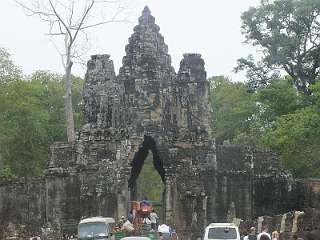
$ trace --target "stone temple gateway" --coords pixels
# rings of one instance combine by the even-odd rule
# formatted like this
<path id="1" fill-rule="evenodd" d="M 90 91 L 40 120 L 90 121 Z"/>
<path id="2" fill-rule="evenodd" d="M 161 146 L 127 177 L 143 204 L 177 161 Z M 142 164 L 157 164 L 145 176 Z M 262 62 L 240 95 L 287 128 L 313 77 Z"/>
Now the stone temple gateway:
<path id="1" fill-rule="evenodd" d="M 136 181 L 148 152 L 152 152 L 154 166 L 160 175 L 165 187 L 164 198 L 164 218 L 167 223 L 182 226 L 193 226 L 204 225 L 206 211 L 203 207 L 206 197 L 204 185 L 201 179 L 201 167 L 215 168 L 215 147 L 210 134 L 210 122 L 209 85 L 204 67 L 204 62 L 199 54 L 185 54 L 181 62 L 179 72 L 175 74 L 168 52 L 168 48 L 159 32 L 160 28 L 155 24 L 155 20 L 146 6 L 129 41 L 118 77 L 114 72 L 114 66 L 108 55 L 94 55 L 88 62 L 84 90 L 83 94 L 86 124 L 79 133 L 77 140 L 73 145 L 58 144 L 53 147 L 53 154 L 47 173 L 48 177 L 63 174 L 74 174 L 78 180 L 80 195 L 80 215 L 105 215 L 116 216 L 127 215 L 129 201 L 136 199 Z M 59 211 L 54 221 L 60 221 L 65 213 L 64 209 L 55 209 Z M 48 180 L 48 184 L 54 184 L 57 178 L 53 177 L 52 181 Z M 58 205 L 53 197 L 51 205 Z"/>
<path id="2" fill-rule="evenodd" d="M 109 55 L 94 55 L 88 62 L 83 95 L 85 124 L 78 134 L 74 144 L 56 143 L 52 146 L 52 155 L 45 172 L 45 177 L 41 180 L 23 182 L 4 179 L 0 179 L 0 227 L 10 223 L 31 225 L 36 228 L 48 222 L 66 232 L 74 230 L 81 216 L 113 216 L 117 218 L 128 213 L 128 202 L 137 198 L 137 187 L 136 181 L 148 154 L 152 154 L 154 166 L 164 183 L 163 206 L 164 222 L 175 226 L 182 239 L 198 239 L 206 223 L 217 221 L 224 222 L 233 217 L 251 219 L 258 216 L 282 213 L 293 209 L 300 210 L 309 204 L 305 186 L 294 182 L 287 173 L 280 168 L 278 158 L 270 152 L 258 151 L 239 146 L 224 145 L 216 146 L 210 133 L 211 115 L 209 89 L 204 63 L 200 54 L 184 54 L 177 74 L 173 68 L 167 46 L 154 19 L 146 6 L 129 41 L 119 74 L 115 75 L 113 63 Z"/>

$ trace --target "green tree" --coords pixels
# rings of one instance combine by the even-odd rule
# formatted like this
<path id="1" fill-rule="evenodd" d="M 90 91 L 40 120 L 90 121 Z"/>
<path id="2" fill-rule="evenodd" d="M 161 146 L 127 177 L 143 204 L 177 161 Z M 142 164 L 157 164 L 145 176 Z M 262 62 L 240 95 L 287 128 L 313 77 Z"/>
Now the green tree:
<path id="1" fill-rule="evenodd" d="M 268 147 L 264 143 L 264 137 L 267 132 L 275 128 L 275 122 L 278 117 L 291 113 L 306 106 L 310 105 L 310 96 L 306 102 L 306 97 L 298 93 L 296 89 L 293 85 L 290 77 L 277 79 L 270 84 L 260 88 L 255 92 L 250 92 L 244 83 L 233 82 L 221 76 L 212 78 L 212 85 L 211 95 L 213 111 L 213 130 L 217 143 L 221 144 L 224 140 L 228 140 L 232 143 L 248 145 L 253 147 L 264 148 Z"/>
<path id="2" fill-rule="evenodd" d="M 101 0 L 73 0 L 69 1 L 51 0 L 44 1 L 42 0 L 30 0 L 26 1 L 22 0 L 16 0 L 17 3 L 26 11 L 28 16 L 37 16 L 42 21 L 48 24 L 48 35 L 51 36 L 51 40 L 53 41 L 62 61 L 65 72 L 64 76 L 65 90 L 64 100 L 65 102 L 65 113 L 66 129 L 68 142 L 74 142 L 75 138 L 75 124 L 72 97 L 72 68 L 74 63 L 83 62 L 82 58 L 88 50 L 88 36 L 91 30 L 105 24 L 113 22 L 119 22 L 118 18 L 124 7 L 117 6 L 115 12 L 112 8 L 121 2 L 118 0 L 107 1 Z M 104 16 L 99 21 L 96 16 Z M 109 15 L 109 19 L 105 18 Z"/>
<path id="3" fill-rule="evenodd" d="M 319 156 L 320 152 L 319 147 L 320 142 L 319 138 L 320 130 L 320 115 L 318 110 L 308 107 L 294 113 L 282 116 L 276 121 L 276 128 L 267 134 L 266 142 L 270 147 L 273 150 L 279 153 L 284 164 L 284 166 L 291 170 L 296 177 L 320 177 L 320 169 Z"/>
<path id="4" fill-rule="evenodd" d="M 12 81 L 23 78 L 22 77 L 22 73 L 20 69 L 13 62 L 10 54 L 6 49 L 2 48 L 0 48 L 0 95 L 6 94 L 5 93 L 5 89 L 6 85 Z M 5 147 L 0 145 L 0 166 L 1 164 L 0 172 L 0 176 L 12 176 L 13 174 L 9 166 L 4 163 L 3 157 L 1 154 L 1 150 Z M 0 115 L 2 115 L 1 113 L 0 111 Z M 0 137 L 1 139 L 1 134 Z"/>
<path id="5" fill-rule="evenodd" d="M 145 160 L 145 162 L 137 180 L 138 189 L 140 193 L 142 198 L 145 197 L 153 201 L 160 201 L 162 200 L 162 196 L 164 189 L 164 185 L 159 174 L 155 169 L 153 165 L 152 155 L 150 152 L 148 156 Z"/>
<path id="6" fill-rule="evenodd" d="M 213 119 L 212 126 L 214 135 L 218 144 L 222 144 L 226 140 L 232 142 L 238 133 L 245 132 L 248 128 L 252 119 L 253 114 L 256 110 L 256 106 L 253 100 L 253 94 L 248 92 L 247 86 L 243 83 L 237 82 L 233 82 L 229 79 L 222 76 L 218 76 L 210 79 L 211 83 L 211 102 L 213 110 L 213 114 L 212 119 Z"/>
<path id="7" fill-rule="evenodd" d="M 49 116 L 47 112 L 43 111 L 42 107 L 42 103 L 39 97 L 42 91 L 40 84 L 35 85 L 23 80 L 17 80 L 11 82 L 6 86 L 4 94 L 0 94 L 0 136 L 1 154 L 2 160 L 7 168 L 14 174 L 20 176 L 30 176 L 39 175 L 45 164 L 46 159 L 48 159 L 48 136 L 46 126 Z"/>
<path id="8" fill-rule="evenodd" d="M 50 145 L 56 141 L 63 141 L 66 137 L 64 114 L 64 84 L 61 75 L 43 71 L 38 71 L 26 79 L 18 79 L 8 82 L 0 91 L 0 153 L 2 163 L 5 167 L 0 174 L 6 176 L 13 175 L 29 177 L 30 176 L 38 176 L 42 174 L 45 165 L 50 155 Z M 77 124 L 82 126 L 81 100 L 81 96 L 83 80 L 81 78 L 73 77 L 74 84 L 73 86 L 74 100 L 77 119 Z"/>
<path id="9" fill-rule="evenodd" d="M 267 133 L 275 128 L 275 122 L 277 118 L 283 115 L 288 114 L 302 107 L 304 103 L 304 98 L 299 95 L 296 89 L 292 86 L 292 82 L 290 78 L 283 78 L 272 81 L 272 83 L 264 87 L 259 88 L 256 92 L 252 94 L 251 99 L 255 105 L 254 113 L 253 111 L 247 128 L 237 132 L 234 141 L 235 143 L 244 144 L 254 147 L 263 149 L 267 147 L 264 142 L 264 138 Z"/>
<path id="10" fill-rule="evenodd" d="M 37 71 L 28 78 L 32 82 L 36 82 L 40 83 L 43 87 L 43 95 L 42 97 L 43 107 L 49 114 L 50 118 L 48 123 L 49 127 L 50 136 L 52 137 L 52 141 L 63 141 L 66 137 L 66 133 L 64 105 L 64 83 L 62 75 L 46 71 Z M 72 100 L 74 104 L 74 114 L 75 124 L 76 128 L 80 128 L 83 124 L 82 103 L 82 92 L 84 80 L 78 77 L 72 76 L 72 90 L 73 94 L 72 96 Z"/>
<path id="11" fill-rule="evenodd" d="M 296 177 L 320 177 L 320 148 L 319 150 L 320 139 L 320 82 L 317 82 L 311 89 L 313 93 L 311 97 L 311 105 L 298 109 L 295 111 L 281 116 L 276 119 L 275 128 L 266 135 L 265 142 L 271 149 L 279 153 L 283 162 L 284 166 L 291 170 Z"/>
<path id="12" fill-rule="evenodd" d="M 262 0 L 260 6 L 256 7 L 252 7 L 242 15 L 242 29 L 247 42 L 257 46 L 262 54 L 261 61 L 255 62 L 251 55 L 246 59 L 239 59 L 236 71 L 243 70 L 247 70 L 247 74 L 251 84 L 255 88 L 269 83 L 278 76 L 279 71 L 284 70 L 293 80 L 295 85 L 299 91 L 310 94 L 310 85 L 314 84 L 319 76 L 320 70 L 320 0 Z"/>
<path id="13" fill-rule="evenodd" d="M 11 55 L 10 54 L 6 49 L 0 48 L 0 87 L 5 83 L 19 79 L 23 78 L 22 77 L 22 72 L 19 67 L 16 66 L 11 59 Z"/>
<path id="14" fill-rule="evenodd" d="M 255 95 L 255 100 L 259 106 L 257 115 L 259 115 L 259 120 L 263 123 L 264 127 L 268 128 L 272 127 L 277 117 L 293 112 L 299 108 L 303 107 L 304 103 L 304 98 L 297 91 L 293 86 L 291 78 L 287 77 L 288 78 L 282 78 L 275 80 L 269 85 L 265 87 L 258 90 Z"/>

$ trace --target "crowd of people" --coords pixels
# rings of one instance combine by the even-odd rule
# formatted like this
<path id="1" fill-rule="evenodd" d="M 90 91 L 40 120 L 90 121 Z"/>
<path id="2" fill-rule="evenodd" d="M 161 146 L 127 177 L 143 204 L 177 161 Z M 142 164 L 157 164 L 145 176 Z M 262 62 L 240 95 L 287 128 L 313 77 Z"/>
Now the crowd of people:
<path id="1" fill-rule="evenodd" d="M 133 207 L 128 214 L 127 218 L 122 216 L 116 227 L 120 231 L 126 232 L 130 236 L 132 234 L 141 234 L 141 230 L 151 233 L 157 234 L 159 240 L 163 240 L 167 239 L 176 240 L 178 239 L 175 229 L 174 229 L 169 226 L 165 224 L 159 224 L 159 217 L 156 212 L 151 203 L 145 198 L 143 201 L 139 202 L 139 206 L 138 210 Z"/>
<path id="2" fill-rule="evenodd" d="M 159 217 L 155 211 L 152 207 L 150 202 L 146 199 L 144 199 L 144 200 L 140 202 L 139 212 L 135 209 L 130 210 L 127 217 L 122 216 L 117 225 L 117 229 L 121 231 L 132 232 L 130 231 L 138 230 L 134 228 L 136 228 L 140 225 L 142 224 L 146 226 L 150 229 L 151 233 L 153 231 L 157 231 L 158 221 Z M 145 210 L 144 212 L 144 207 L 148 207 Z"/>
<path id="3" fill-rule="evenodd" d="M 255 227 L 251 227 L 248 233 L 244 233 L 242 239 L 243 240 L 278 240 L 280 239 L 280 235 L 278 231 L 273 231 L 271 235 L 268 233 L 268 229 L 266 228 L 263 229 L 261 233 L 257 234 Z M 293 235 L 292 240 L 305 240 L 295 235 Z"/>

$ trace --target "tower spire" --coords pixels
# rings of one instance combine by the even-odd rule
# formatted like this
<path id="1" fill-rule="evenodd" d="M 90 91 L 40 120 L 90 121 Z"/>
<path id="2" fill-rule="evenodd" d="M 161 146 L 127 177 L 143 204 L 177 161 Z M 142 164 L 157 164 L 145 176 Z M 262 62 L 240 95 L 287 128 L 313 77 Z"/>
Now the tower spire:
<path id="1" fill-rule="evenodd" d="M 142 25 L 150 25 L 155 24 L 155 19 L 151 14 L 151 12 L 148 6 L 145 6 L 142 12 L 142 14 L 140 18 L 139 19 L 139 24 Z"/>
<path id="2" fill-rule="evenodd" d="M 151 15 L 151 12 L 148 6 L 145 6 L 142 12 L 142 15 L 145 15 L 143 16 L 147 15 Z"/>

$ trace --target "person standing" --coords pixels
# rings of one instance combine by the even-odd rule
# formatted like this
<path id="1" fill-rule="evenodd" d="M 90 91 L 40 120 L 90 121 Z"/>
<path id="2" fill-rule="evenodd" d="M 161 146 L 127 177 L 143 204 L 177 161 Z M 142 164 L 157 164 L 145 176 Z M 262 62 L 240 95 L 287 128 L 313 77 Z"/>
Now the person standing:
<path id="1" fill-rule="evenodd" d="M 272 240 L 279 240 L 279 233 L 277 231 L 273 231 L 272 234 Z"/>
<path id="2" fill-rule="evenodd" d="M 261 235 L 259 239 L 262 240 L 271 240 L 270 236 L 266 235 L 268 234 L 265 234 Z"/>
<path id="3" fill-rule="evenodd" d="M 271 237 L 269 233 L 268 234 L 268 230 L 266 226 L 260 234 L 258 234 L 257 239 L 258 240 L 271 240 Z"/>
<path id="4" fill-rule="evenodd" d="M 241 238 L 239 239 L 244 240 L 248 240 L 248 235 L 247 230 L 243 230 L 242 234 L 240 234 L 241 236 Z"/>
<path id="5" fill-rule="evenodd" d="M 120 230 L 125 222 L 126 221 L 124 216 L 121 216 L 121 218 L 117 224 L 117 226 Z"/>
<path id="6" fill-rule="evenodd" d="M 150 214 L 151 226 L 151 230 L 152 228 L 155 232 L 156 229 L 158 216 L 153 208 L 152 211 Z"/>
<path id="7" fill-rule="evenodd" d="M 250 234 L 243 239 L 245 240 L 257 240 L 256 231 L 255 227 L 251 227 L 249 233 Z"/>
<path id="8" fill-rule="evenodd" d="M 128 215 L 128 220 L 131 222 L 129 223 L 133 223 L 134 219 L 133 212 L 131 209 Z"/>

